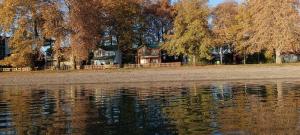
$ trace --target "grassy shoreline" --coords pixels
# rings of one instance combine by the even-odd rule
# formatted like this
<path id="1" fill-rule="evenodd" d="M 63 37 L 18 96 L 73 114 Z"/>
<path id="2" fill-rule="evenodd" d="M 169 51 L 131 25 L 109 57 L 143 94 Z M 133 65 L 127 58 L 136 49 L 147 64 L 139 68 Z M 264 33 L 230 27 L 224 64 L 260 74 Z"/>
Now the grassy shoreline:
<path id="1" fill-rule="evenodd" d="M 87 84 L 126 83 L 159 82 L 167 82 L 190 81 L 215 81 L 250 80 L 263 80 L 270 79 L 268 80 L 281 79 L 300 79 L 300 64 L 296 63 L 297 64 L 286 64 L 280 65 L 270 64 L 248 65 L 218 65 L 192 66 L 188 66 L 169 68 L 150 68 L 128 69 L 97 70 L 86 70 L 64 71 L 44 71 L 22 72 L 4 72 L 0 73 L 0 85 L 24 85 L 69 84 Z"/>

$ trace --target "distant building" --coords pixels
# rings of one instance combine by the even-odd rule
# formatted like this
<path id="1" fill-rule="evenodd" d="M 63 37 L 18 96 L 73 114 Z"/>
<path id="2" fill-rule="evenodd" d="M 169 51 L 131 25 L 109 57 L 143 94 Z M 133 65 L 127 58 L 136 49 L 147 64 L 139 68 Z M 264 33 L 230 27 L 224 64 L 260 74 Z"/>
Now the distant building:
<path id="1" fill-rule="evenodd" d="M 152 47 L 142 46 L 138 48 L 137 53 L 136 63 L 139 64 L 146 64 L 157 63 L 161 63 L 161 49 L 158 47 Z"/>
<path id="2" fill-rule="evenodd" d="M 102 49 L 99 48 L 99 49 L 93 51 L 93 57 L 91 61 L 92 64 L 95 65 L 107 65 L 116 63 L 116 53 L 118 52 L 114 51 L 110 51 Z"/>
<path id="3" fill-rule="evenodd" d="M 5 37 L 0 36 L 0 60 L 2 60 L 10 54 L 10 52 L 8 44 L 8 39 L 9 38 Z"/>
<path id="4" fill-rule="evenodd" d="M 59 49 L 59 53 L 55 53 L 53 57 L 53 58 L 48 59 L 47 62 L 48 60 L 51 64 L 50 65 L 46 64 L 49 66 L 53 66 L 57 68 L 58 66 L 61 69 L 69 69 L 74 65 L 74 61 L 72 60 L 71 49 L 70 47 L 64 47 Z"/>
<path id="5" fill-rule="evenodd" d="M 300 55 L 298 54 L 287 54 L 283 55 L 283 58 L 284 62 L 288 63 L 292 63 L 299 62 L 300 58 Z"/>
<path id="6" fill-rule="evenodd" d="M 108 46 L 102 46 L 99 48 L 92 51 L 92 55 L 93 55 L 91 60 L 91 64 L 94 65 L 107 65 L 118 64 L 119 62 L 120 53 L 119 52 L 116 45 L 110 45 Z"/>

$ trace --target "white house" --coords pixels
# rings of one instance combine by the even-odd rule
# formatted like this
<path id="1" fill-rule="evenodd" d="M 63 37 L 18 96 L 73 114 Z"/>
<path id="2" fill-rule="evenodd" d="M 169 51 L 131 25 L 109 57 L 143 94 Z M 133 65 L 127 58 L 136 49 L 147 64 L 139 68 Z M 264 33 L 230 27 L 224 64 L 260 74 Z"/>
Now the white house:
<path id="1" fill-rule="evenodd" d="M 105 50 L 100 48 L 93 51 L 93 57 L 91 61 L 92 64 L 95 65 L 108 65 L 112 64 L 117 63 L 118 59 L 117 61 L 117 51 L 111 50 Z"/>

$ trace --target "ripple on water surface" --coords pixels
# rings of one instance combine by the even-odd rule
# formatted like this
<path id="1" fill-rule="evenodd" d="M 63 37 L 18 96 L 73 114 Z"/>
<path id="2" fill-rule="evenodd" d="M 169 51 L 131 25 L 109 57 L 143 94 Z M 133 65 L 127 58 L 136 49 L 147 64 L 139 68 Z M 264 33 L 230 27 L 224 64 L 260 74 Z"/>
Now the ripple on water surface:
<path id="1" fill-rule="evenodd" d="M 57 135 L 61 134 L 66 135 L 90 135 L 94 134 L 121 135 L 171 135 L 230 134 L 298 134 L 300 131 L 300 109 L 299 105 L 300 101 L 300 82 L 294 81 L 260 81 L 244 82 L 193 82 L 128 84 L 124 85 L 120 84 L 115 86 L 109 85 L 62 85 L 28 86 L 0 86 L 0 135 Z"/>

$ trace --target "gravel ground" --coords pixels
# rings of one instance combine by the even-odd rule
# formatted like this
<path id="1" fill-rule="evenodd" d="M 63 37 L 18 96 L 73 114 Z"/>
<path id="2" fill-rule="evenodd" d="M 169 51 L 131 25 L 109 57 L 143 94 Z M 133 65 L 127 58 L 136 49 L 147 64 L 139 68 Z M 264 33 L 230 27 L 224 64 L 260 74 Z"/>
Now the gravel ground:
<path id="1" fill-rule="evenodd" d="M 221 81 L 244 80 L 266 80 L 289 79 L 300 79 L 300 67 L 299 63 L 294 65 L 244 65 L 216 66 L 203 66 L 191 67 L 169 68 L 136 69 L 127 69 L 107 70 L 103 71 L 99 70 L 91 71 L 85 71 L 55 72 L 46 71 L 34 72 L 28 72 L 0 73 L 0 85 L 33 85 L 56 84 L 90 84 L 123 83 L 130 83 L 153 82 L 161 82 L 166 81 L 170 82 L 187 81 Z"/>

